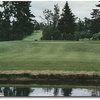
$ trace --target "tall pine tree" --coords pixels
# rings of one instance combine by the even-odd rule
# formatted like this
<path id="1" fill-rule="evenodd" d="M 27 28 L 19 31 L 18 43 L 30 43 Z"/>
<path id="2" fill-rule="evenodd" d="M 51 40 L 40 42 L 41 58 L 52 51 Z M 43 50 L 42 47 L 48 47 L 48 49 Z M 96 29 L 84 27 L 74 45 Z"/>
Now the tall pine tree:
<path id="1" fill-rule="evenodd" d="M 0 16 L 0 29 L 1 27 L 0 34 L 0 39 L 1 41 L 6 40 L 6 41 L 9 40 L 10 35 L 11 23 L 10 25 L 11 12 L 10 13 L 11 9 L 11 2 L 5 1 L 0 5 L 1 8 L 3 8 L 3 11 L 0 12 L 1 13 Z"/>
<path id="2" fill-rule="evenodd" d="M 64 6 L 63 12 L 61 16 L 61 19 L 59 21 L 58 27 L 62 35 L 61 38 L 62 36 L 62 40 L 74 40 L 75 38 L 74 34 L 75 30 L 75 17 L 71 11 L 68 5 L 68 2 L 66 2 L 65 7 Z"/>
<path id="3" fill-rule="evenodd" d="M 31 12 L 29 8 L 30 8 L 30 3 L 32 2 L 26 1 L 4 1 L 0 6 L 3 10 L 4 11 L 0 12 L 0 16 L 1 20 L 0 21 L 0 25 L 2 28 L 2 30 L 0 32 L 0 39 L 1 41 L 5 40 L 3 41 L 8 40 L 20 40 L 24 38 L 25 36 L 29 35 L 33 32 L 34 26 L 33 21 L 35 21 L 31 19 L 35 16 L 32 14 L 31 13 Z"/>
<path id="4" fill-rule="evenodd" d="M 14 1 L 16 2 L 12 2 L 14 7 L 13 11 L 14 15 L 14 18 L 17 20 L 13 20 L 13 30 L 14 34 L 18 35 L 19 39 L 22 39 L 23 37 L 27 37 L 26 36 L 31 34 L 34 28 L 34 26 L 33 22 L 32 17 L 34 17 L 34 15 L 32 15 L 29 8 L 30 6 L 30 2 L 28 1 L 19 1 L 21 2 Z M 16 39 L 16 35 L 14 38 Z"/>
<path id="5" fill-rule="evenodd" d="M 99 4 L 95 6 L 99 8 L 97 9 L 93 9 L 93 12 L 91 13 L 92 17 L 92 22 L 91 33 L 94 34 L 100 32 L 100 11 L 99 7 L 100 9 L 100 4 Z"/>

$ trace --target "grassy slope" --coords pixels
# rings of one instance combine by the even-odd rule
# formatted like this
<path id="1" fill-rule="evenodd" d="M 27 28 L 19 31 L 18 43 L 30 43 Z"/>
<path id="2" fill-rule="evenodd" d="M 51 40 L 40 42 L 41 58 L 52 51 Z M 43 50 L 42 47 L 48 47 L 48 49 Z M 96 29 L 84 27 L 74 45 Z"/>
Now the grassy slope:
<path id="1" fill-rule="evenodd" d="M 100 71 L 100 41 L 78 41 L 80 42 L 74 41 L 39 41 L 35 42 L 34 39 L 38 38 L 39 39 L 41 35 L 41 34 L 37 33 L 37 36 L 35 33 L 35 38 L 33 34 L 22 41 L 14 41 L 4 42 L 0 42 L 0 70 L 62 70 L 83 71 Z"/>
<path id="2" fill-rule="evenodd" d="M 40 39 L 42 36 L 42 31 L 35 31 L 34 33 L 26 38 L 22 39 L 24 40 L 31 41 L 37 40 L 41 40 Z"/>

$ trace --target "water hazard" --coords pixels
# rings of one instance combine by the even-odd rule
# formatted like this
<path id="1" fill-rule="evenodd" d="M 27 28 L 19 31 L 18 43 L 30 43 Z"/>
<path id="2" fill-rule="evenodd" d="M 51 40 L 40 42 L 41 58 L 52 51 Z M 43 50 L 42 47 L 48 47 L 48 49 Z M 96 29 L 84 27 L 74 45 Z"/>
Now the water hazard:
<path id="1" fill-rule="evenodd" d="M 66 88 L 68 87 L 64 88 L 61 88 L 47 87 L 42 88 L 44 87 L 29 87 L 29 88 L 27 87 L 23 88 L 25 87 L 20 88 L 22 87 L 0 87 L 0 96 L 68 96 L 66 97 L 71 96 L 100 96 L 100 89 L 88 88 L 90 89 L 86 88 Z"/>

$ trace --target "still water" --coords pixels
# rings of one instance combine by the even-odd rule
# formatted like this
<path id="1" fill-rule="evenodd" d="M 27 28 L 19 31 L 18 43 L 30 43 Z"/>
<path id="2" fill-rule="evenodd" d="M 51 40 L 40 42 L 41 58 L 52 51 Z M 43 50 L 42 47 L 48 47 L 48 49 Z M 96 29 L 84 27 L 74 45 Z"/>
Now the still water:
<path id="1" fill-rule="evenodd" d="M 16 87 L 0 87 L 0 96 L 100 96 L 100 89 L 96 89 L 92 88 L 94 89 L 90 88 L 92 89 L 82 88 L 52 88 L 54 87 L 50 88 L 52 87 L 48 87 L 46 88 L 47 87 L 43 88 L 39 87 L 40 88 L 32 87 L 28 87 L 30 88 L 24 87 L 26 88 Z"/>

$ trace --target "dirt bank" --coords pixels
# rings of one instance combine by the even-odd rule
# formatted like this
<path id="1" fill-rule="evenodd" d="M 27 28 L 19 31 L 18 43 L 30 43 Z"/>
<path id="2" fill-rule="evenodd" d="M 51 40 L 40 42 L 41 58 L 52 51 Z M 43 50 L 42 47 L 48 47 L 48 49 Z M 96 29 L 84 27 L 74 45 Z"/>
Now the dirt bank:
<path id="1" fill-rule="evenodd" d="M 60 84 L 64 85 L 66 84 L 73 85 L 77 84 L 78 85 L 93 85 L 97 86 L 98 85 L 99 87 L 100 83 L 100 74 L 99 72 L 95 72 L 91 71 L 93 72 L 79 71 L 47 71 L 49 70 L 41 71 L 16 71 L 12 70 L 14 71 L 0 71 L 0 84 L 10 84 L 8 83 L 15 84 L 33 84 L 31 83 L 38 84 L 59 85 L 59 84 L 62 85 Z"/>

